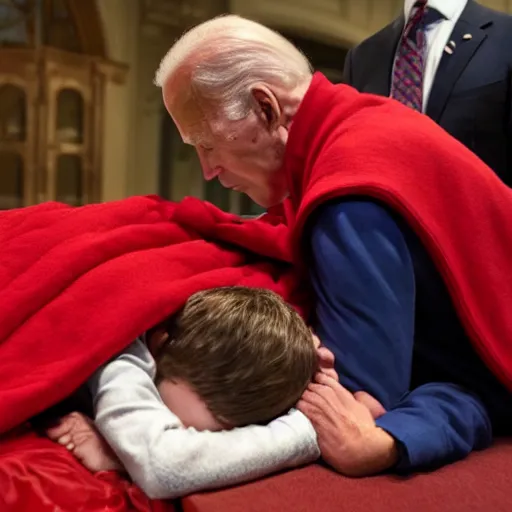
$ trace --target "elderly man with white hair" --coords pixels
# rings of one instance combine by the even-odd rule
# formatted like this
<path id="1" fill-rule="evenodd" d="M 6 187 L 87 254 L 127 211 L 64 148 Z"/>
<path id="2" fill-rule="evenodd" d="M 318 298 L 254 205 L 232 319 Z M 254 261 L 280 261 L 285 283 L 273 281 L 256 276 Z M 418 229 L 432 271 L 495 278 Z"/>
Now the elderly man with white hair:
<path id="1" fill-rule="evenodd" d="M 179 129 L 184 142 L 196 147 L 206 180 L 218 179 L 223 186 L 248 194 L 256 203 L 268 208 L 283 203 L 293 232 L 293 243 L 300 266 L 309 273 L 316 295 L 315 329 L 323 343 L 334 353 L 341 384 L 325 381 L 306 394 L 299 407 L 316 426 L 323 457 L 344 474 L 367 474 L 393 467 L 408 470 L 439 465 L 465 457 L 470 451 L 490 445 L 492 431 L 512 433 L 512 316 L 508 310 L 512 294 L 510 264 L 512 195 L 482 162 L 425 117 L 389 99 L 358 93 L 346 85 L 332 85 L 320 74 L 313 74 L 305 56 L 283 37 L 260 24 L 234 16 L 224 16 L 199 25 L 179 39 L 164 58 L 156 76 L 167 109 Z M 348 391 L 366 390 L 378 399 L 388 412 L 371 425 L 359 421 L 360 410 Z"/>
<path id="2" fill-rule="evenodd" d="M 311 280 L 316 302 L 312 325 L 325 347 L 333 352 L 339 380 L 322 373 L 304 394 L 297 407 L 313 424 L 323 458 L 338 471 L 349 476 L 364 476 L 387 470 L 406 471 L 435 467 L 463 458 L 472 451 L 488 447 L 494 434 L 512 434 L 512 274 L 511 270 L 512 224 L 512 193 L 485 164 L 426 117 L 390 99 L 359 93 L 347 85 L 333 85 L 320 73 L 313 74 L 306 57 L 281 35 L 255 22 L 228 15 L 206 22 L 185 33 L 166 54 L 156 75 L 166 107 L 178 127 L 184 142 L 196 146 L 206 180 L 218 179 L 223 186 L 242 192 L 264 207 L 280 209 L 288 222 L 298 270 Z M 247 463 L 241 450 L 237 466 L 223 483 L 240 481 L 314 458 L 316 450 L 300 451 L 300 434 L 296 432 L 281 449 L 274 439 L 270 459 Z M 386 410 L 375 420 L 352 393 L 369 392 Z M 216 473 L 204 468 L 202 487 L 223 484 Z M 148 472 L 161 468 L 158 479 L 165 479 L 165 454 L 152 452 L 152 460 L 160 460 Z M 137 464 L 136 454 L 114 446 L 126 463 Z M 141 432 L 138 442 L 151 452 L 151 433 Z M 214 448 L 203 442 L 201 456 L 214 464 L 205 452 Z M 234 462 L 235 443 L 228 459 Z M 115 446 L 115 434 L 107 440 Z"/>

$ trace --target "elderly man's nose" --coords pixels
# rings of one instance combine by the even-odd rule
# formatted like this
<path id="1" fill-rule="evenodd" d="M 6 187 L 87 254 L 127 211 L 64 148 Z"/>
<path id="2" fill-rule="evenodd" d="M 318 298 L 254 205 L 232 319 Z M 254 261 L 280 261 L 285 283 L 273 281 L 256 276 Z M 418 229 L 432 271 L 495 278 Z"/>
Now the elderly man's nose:
<path id="1" fill-rule="evenodd" d="M 208 181 L 215 179 L 220 173 L 222 169 L 219 167 L 211 168 L 208 166 L 204 166 L 202 167 L 204 179 Z"/>
<path id="2" fill-rule="evenodd" d="M 214 165 L 206 151 L 199 147 L 198 146 L 197 150 L 203 174 L 205 180 L 209 181 L 214 179 L 221 173 L 221 169 Z"/>

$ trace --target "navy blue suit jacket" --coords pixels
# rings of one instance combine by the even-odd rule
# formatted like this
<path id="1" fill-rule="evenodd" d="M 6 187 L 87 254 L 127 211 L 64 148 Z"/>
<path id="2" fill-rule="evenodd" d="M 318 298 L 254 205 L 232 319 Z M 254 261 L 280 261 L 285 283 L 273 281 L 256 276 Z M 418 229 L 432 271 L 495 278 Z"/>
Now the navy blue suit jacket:
<path id="1" fill-rule="evenodd" d="M 434 467 L 461 459 L 471 452 L 489 446 L 493 435 L 510 435 L 512 431 L 512 395 L 497 379 L 479 357 L 459 320 L 447 289 L 432 260 L 416 235 L 401 218 L 384 206 L 368 198 L 351 197 L 335 200 L 320 207 L 310 221 L 311 278 L 316 297 L 316 316 L 314 328 L 325 346 L 335 354 L 335 365 L 341 384 L 351 391 L 364 390 L 376 397 L 388 411 L 376 423 L 394 437 L 400 450 L 399 470 L 408 471 Z"/>
<path id="2" fill-rule="evenodd" d="M 450 39 L 456 42 L 456 48 L 452 55 L 444 53 L 437 72 L 428 102 L 426 114 L 475 153 L 495 171 L 505 183 L 512 186 L 512 16 L 494 11 L 469 0 L 467 5 L 456 25 Z M 404 25 L 403 15 L 347 53 L 344 70 L 344 81 L 360 91 L 386 96 L 390 95 L 390 80 L 395 53 Z M 464 34 L 472 34 L 472 39 L 463 39 Z"/>

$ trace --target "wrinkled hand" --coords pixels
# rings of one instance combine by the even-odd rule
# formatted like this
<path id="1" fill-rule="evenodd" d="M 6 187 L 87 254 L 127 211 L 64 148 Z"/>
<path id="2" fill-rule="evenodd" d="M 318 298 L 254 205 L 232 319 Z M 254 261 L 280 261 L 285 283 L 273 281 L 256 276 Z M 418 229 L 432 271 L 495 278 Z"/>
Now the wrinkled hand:
<path id="1" fill-rule="evenodd" d="M 380 472 L 393 466 L 399 460 L 395 441 L 388 433 L 376 426 L 371 409 L 357 399 L 335 379 L 320 370 L 315 377 L 315 381 L 308 386 L 297 406 L 311 421 L 317 433 L 319 446 L 324 460 L 341 473 L 347 476 L 366 476 Z"/>
<path id="2" fill-rule="evenodd" d="M 335 359 L 334 354 L 324 346 L 322 346 L 320 339 L 315 335 L 313 334 L 314 343 L 316 347 L 319 364 L 318 371 L 321 372 L 339 382 L 339 377 L 334 367 Z M 359 402 L 366 406 L 370 411 L 374 419 L 376 419 L 383 415 L 386 411 L 380 402 L 368 393 L 363 391 L 354 392 L 354 398 Z"/>
<path id="3" fill-rule="evenodd" d="M 335 358 L 333 353 L 325 347 L 321 345 L 321 342 L 317 336 L 313 334 L 313 338 L 317 352 L 318 360 L 318 371 L 323 373 L 329 376 L 336 381 L 340 380 L 334 366 Z"/>

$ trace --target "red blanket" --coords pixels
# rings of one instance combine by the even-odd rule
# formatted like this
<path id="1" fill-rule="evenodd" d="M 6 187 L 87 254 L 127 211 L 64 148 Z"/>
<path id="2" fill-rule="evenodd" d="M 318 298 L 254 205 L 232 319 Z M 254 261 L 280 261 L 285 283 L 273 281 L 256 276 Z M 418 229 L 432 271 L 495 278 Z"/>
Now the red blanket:
<path id="1" fill-rule="evenodd" d="M 286 164 L 292 186 L 288 212 L 289 219 L 295 223 L 294 246 L 301 240 L 305 223 L 315 208 L 332 198 L 349 195 L 373 197 L 386 204 L 403 216 L 421 238 L 445 280 L 463 325 L 482 358 L 501 381 L 512 391 L 512 190 L 505 186 L 485 164 L 428 118 L 387 98 L 361 94 L 346 85 L 333 86 L 322 75 L 317 74 L 294 120 L 288 141 Z"/>
<path id="2" fill-rule="evenodd" d="M 243 221 L 195 199 L 188 199 L 176 205 L 153 197 L 136 197 L 122 201 L 76 208 L 50 203 L 0 214 L 0 358 L 2 365 L 0 384 L 0 435 L 0 487 L 0 511 L 5 512 L 25 510 L 74 512 L 81 509 L 90 512 L 131 510 L 140 512 L 174 510 L 171 503 L 149 501 L 139 489 L 115 473 L 91 474 L 64 448 L 30 431 L 23 423 L 32 416 L 70 395 L 96 368 L 125 347 L 137 336 L 180 308 L 191 294 L 202 289 L 226 285 L 260 286 L 274 290 L 304 313 L 304 296 L 289 265 L 288 231 L 279 218 L 268 214 L 260 220 Z"/>
<path id="3" fill-rule="evenodd" d="M 117 202 L 74 208 L 52 203 L 1 213 L 0 218 L 0 356 L 2 371 L 0 382 L 0 433 L 5 432 L 66 397 L 88 378 L 96 368 L 122 349 L 143 332 L 177 310 L 192 293 L 202 289 L 226 285 L 262 286 L 274 290 L 296 305 L 300 302 L 294 277 L 290 270 L 286 227 L 269 215 L 261 220 L 241 221 L 235 216 L 223 213 L 211 205 L 190 198 L 177 205 L 153 197 L 136 197 Z"/>

